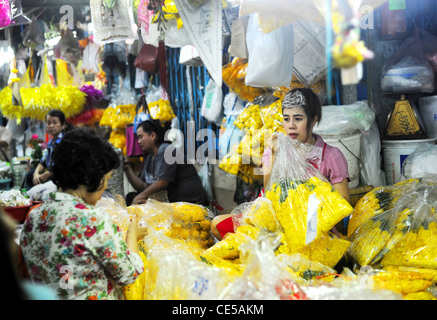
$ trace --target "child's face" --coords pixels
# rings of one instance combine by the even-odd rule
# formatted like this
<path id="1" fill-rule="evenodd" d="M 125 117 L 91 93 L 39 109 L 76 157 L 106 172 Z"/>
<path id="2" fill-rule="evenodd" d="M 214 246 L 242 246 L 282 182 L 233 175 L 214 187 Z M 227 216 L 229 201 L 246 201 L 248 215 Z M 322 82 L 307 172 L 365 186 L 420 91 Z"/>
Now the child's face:
<path id="1" fill-rule="evenodd" d="M 303 108 L 301 107 L 293 107 L 291 108 L 285 108 L 283 111 L 283 127 L 287 135 L 294 139 L 298 140 L 298 141 L 306 143 L 310 143 L 312 139 L 312 130 L 309 131 L 307 130 L 308 126 L 307 127 L 308 118 Z"/>

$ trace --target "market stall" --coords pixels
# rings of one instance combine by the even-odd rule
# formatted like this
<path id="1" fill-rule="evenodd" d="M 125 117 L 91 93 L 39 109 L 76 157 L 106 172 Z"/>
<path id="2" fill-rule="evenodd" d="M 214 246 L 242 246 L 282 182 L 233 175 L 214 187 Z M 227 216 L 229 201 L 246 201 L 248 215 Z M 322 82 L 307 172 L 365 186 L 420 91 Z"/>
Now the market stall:
<path id="1" fill-rule="evenodd" d="M 140 174 L 144 155 L 135 135 L 138 124 L 147 119 L 160 120 L 174 149 L 182 152 L 184 161 L 194 161 L 208 196 L 209 206 L 150 198 L 144 204 L 126 205 L 125 195 L 134 188 L 124 175 L 122 166 L 114 172 L 102 197 L 95 205 L 109 213 L 124 239 L 133 217 L 149 229 L 148 234 L 139 244 L 144 270 L 134 283 L 123 287 L 124 299 L 132 300 L 437 300 L 437 187 L 435 122 L 429 121 L 429 114 L 435 112 L 435 61 L 437 42 L 431 33 L 418 27 L 392 36 L 383 28 L 389 19 L 402 19 L 411 7 L 410 1 L 327 1 L 329 7 L 320 1 L 225 1 L 93 0 L 61 6 L 55 1 L 46 1 L 46 6 L 23 0 L 0 0 L 0 51 L 7 59 L 1 62 L 0 95 L 1 123 L 12 133 L 11 160 L 0 162 L 0 206 L 21 226 L 34 209 L 58 188 L 50 181 L 42 185 L 31 185 L 31 174 L 47 149 L 50 139 L 45 122 L 46 114 L 53 109 L 61 110 L 72 125 L 91 128 L 113 146 L 122 164 L 125 158 Z M 314 132 L 343 153 L 348 165 L 350 201 L 346 200 L 314 163 L 322 160 L 323 154 L 312 145 L 285 137 L 283 108 L 287 91 L 309 87 L 322 105 L 322 119 L 314 128 Z M 264 181 L 263 158 L 273 136 L 277 138 L 278 148 L 268 180 Z M 233 230 L 219 239 L 214 236 L 214 217 L 230 214 Z M 362 99 L 345 94 L 364 84 L 369 94 Z M 214 180 L 218 172 L 234 184 L 217 187 Z M 386 111 L 380 106 L 379 95 L 394 101 Z M 381 55 L 380 47 L 385 45 L 394 50 L 391 58 Z M 374 26 L 374 15 L 379 15 L 382 26 Z M 377 40 L 378 31 L 387 38 Z M 368 66 L 379 64 L 378 72 Z M 290 10 L 299 4 L 301 11 Z"/>

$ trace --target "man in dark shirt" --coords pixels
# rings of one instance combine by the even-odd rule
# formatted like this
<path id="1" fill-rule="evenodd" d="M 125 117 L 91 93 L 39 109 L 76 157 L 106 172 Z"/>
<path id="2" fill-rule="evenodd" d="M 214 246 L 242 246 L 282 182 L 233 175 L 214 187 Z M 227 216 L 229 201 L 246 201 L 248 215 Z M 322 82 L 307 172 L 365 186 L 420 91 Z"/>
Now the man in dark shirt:
<path id="1" fill-rule="evenodd" d="M 155 120 L 148 120 L 143 122 L 138 126 L 137 131 L 138 142 L 146 156 L 143 169 L 139 176 L 136 176 L 131 166 L 126 161 L 124 167 L 128 180 L 137 192 L 128 194 L 126 200 L 126 205 L 145 203 L 150 196 L 154 195 L 166 190 L 169 202 L 177 202 L 182 201 L 204 205 L 208 205 L 207 196 L 200 179 L 195 168 L 192 164 L 187 164 L 169 163 L 164 156 L 166 148 L 171 145 L 168 143 L 164 143 L 164 130 L 159 122 Z"/>

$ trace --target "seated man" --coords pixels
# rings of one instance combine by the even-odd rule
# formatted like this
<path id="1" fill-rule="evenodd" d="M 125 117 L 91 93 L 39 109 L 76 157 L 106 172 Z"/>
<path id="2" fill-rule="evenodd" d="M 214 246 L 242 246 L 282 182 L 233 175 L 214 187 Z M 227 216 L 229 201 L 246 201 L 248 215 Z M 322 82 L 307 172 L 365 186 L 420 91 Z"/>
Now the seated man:
<path id="1" fill-rule="evenodd" d="M 177 202 L 182 201 L 204 205 L 208 205 L 207 196 L 200 179 L 195 168 L 192 164 L 169 164 L 165 161 L 164 156 L 165 149 L 171 144 L 163 142 L 165 133 L 163 128 L 158 120 L 148 120 L 139 124 L 137 131 L 138 141 L 145 155 L 144 166 L 139 176 L 135 174 L 131 166 L 126 161 L 124 167 L 128 180 L 137 192 L 126 194 L 126 204 L 141 204 L 146 202 L 150 197 L 166 190 L 169 202 Z"/>

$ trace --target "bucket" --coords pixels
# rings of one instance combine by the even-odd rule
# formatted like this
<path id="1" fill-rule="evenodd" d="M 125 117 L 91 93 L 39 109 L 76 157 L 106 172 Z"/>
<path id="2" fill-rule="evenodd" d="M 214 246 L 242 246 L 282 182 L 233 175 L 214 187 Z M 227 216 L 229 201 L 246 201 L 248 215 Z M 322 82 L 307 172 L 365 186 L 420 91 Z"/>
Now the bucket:
<path id="1" fill-rule="evenodd" d="M 358 187 L 360 180 L 360 150 L 361 138 L 362 134 L 358 131 L 351 132 L 353 133 L 335 134 L 335 135 L 319 133 L 322 137 L 325 142 L 326 143 L 334 147 L 337 147 L 342 152 L 346 159 L 348 164 L 348 172 L 350 177 L 350 181 L 348 185 L 349 189 Z"/>
<path id="2" fill-rule="evenodd" d="M 429 96 L 427 97 L 423 97 L 419 98 L 419 112 L 424 124 L 428 139 L 429 138 L 437 138 L 437 96 Z"/>
<path id="3" fill-rule="evenodd" d="M 402 165 L 404 161 L 420 144 L 427 143 L 435 144 L 435 138 L 429 138 L 431 139 L 407 140 L 383 140 L 382 145 L 384 164 L 384 168 L 386 180 L 386 185 L 392 185 L 402 180 L 401 177 L 401 173 Z"/>

